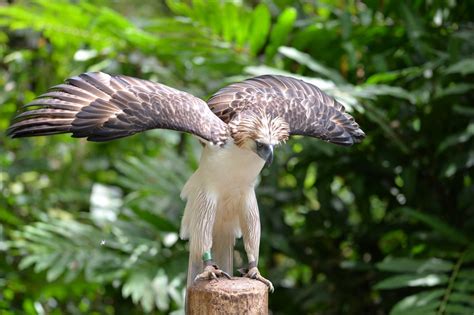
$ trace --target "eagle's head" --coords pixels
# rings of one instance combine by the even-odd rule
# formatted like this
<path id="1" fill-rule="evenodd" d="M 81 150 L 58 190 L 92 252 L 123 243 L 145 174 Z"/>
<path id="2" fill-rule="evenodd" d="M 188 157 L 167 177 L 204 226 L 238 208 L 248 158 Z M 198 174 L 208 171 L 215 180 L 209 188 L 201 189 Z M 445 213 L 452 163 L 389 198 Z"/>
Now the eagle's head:
<path id="1" fill-rule="evenodd" d="M 232 136 L 236 145 L 243 149 L 251 150 L 266 162 L 266 165 L 271 164 L 273 159 L 273 148 L 277 145 L 285 142 L 289 137 L 289 126 L 287 122 L 280 117 L 273 117 L 262 111 L 246 111 L 234 118 L 230 124 Z"/>

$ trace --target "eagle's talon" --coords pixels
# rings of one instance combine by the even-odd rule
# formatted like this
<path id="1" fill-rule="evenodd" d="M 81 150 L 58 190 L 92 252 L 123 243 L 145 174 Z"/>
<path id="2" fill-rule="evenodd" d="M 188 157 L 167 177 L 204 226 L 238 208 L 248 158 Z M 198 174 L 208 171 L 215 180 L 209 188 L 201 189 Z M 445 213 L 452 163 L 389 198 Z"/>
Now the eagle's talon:
<path id="1" fill-rule="evenodd" d="M 221 270 L 220 270 L 222 275 L 226 278 L 230 280 L 232 277 L 227 273 Z"/>
<path id="2" fill-rule="evenodd" d="M 231 280 L 231 276 L 225 272 L 221 270 L 215 265 L 207 265 L 204 269 L 204 271 L 196 276 L 194 280 L 194 281 L 207 280 L 213 280 L 218 281 L 219 279 L 218 278 L 223 276 L 224 277 Z"/>
<path id="3" fill-rule="evenodd" d="M 267 279 L 262 276 L 261 275 L 257 267 L 252 267 L 246 272 L 248 273 L 243 274 L 243 276 L 248 278 L 257 280 L 267 285 L 269 291 L 272 293 L 274 292 L 274 287 L 272 283 Z M 243 267 L 240 271 L 239 269 L 240 272 L 243 271 Z"/>
<path id="4" fill-rule="evenodd" d="M 257 274 L 255 278 L 253 278 L 267 285 L 269 291 L 272 293 L 274 292 L 274 287 L 272 283 L 272 282 L 267 279 L 263 277 L 259 274 Z"/>

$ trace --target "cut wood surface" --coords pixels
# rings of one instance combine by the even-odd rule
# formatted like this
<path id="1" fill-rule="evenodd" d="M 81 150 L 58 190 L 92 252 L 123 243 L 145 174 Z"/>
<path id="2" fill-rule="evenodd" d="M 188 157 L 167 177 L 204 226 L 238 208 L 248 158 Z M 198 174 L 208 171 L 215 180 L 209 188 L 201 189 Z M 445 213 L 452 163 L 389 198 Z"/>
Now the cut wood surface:
<path id="1" fill-rule="evenodd" d="M 188 289 L 187 296 L 187 314 L 191 315 L 204 314 L 268 314 L 268 287 L 259 281 L 246 278 L 235 277 L 230 280 L 219 278 L 219 280 L 205 281 L 197 281 Z"/>

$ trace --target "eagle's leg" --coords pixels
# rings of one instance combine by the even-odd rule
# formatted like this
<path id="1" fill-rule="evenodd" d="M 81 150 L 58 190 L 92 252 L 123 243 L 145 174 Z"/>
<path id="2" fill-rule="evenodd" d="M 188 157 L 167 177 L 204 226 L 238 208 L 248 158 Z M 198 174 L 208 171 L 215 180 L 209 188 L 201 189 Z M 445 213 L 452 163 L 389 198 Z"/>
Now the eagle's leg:
<path id="1" fill-rule="evenodd" d="M 260 281 L 268 286 L 269 291 L 273 292 L 274 290 L 272 283 L 261 275 L 257 267 L 258 263 L 259 250 L 260 236 L 261 232 L 258 206 L 255 194 L 253 190 L 248 194 L 247 203 L 243 208 L 240 214 L 240 222 L 245 250 L 247 255 L 249 264 L 247 269 L 239 270 L 243 275 L 243 276 Z"/>
<path id="2" fill-rule="evenodd" d="M 216 195 L 208 191 L 199 188 L 200 182 L 196 182 L 196 172 L 190 179 L 183 189 L 183 195 L 188 198 L 182 222 L 180 235 L 184 239 L 189 238 L 189 245 L 190 251 L 188 268 L 187 287 L 190 287 L 194 281 L 207 279 L 211 280 L 221 276 L 230 277 L 216 266 L 212 260 L 211 249 L 213 244 L 212 233 L 215 218 L 217 202 Z"/>
<path id="3" fill-rule="evenodd" d="M 247 269 L 241 269 L 239 270 L 242 274 L 245 278 L 246 277 L 257 280 L 267 285 L 269 291 L 273 293 L 274 289 L 272 282 L 262 276 L 261 275 L 256 265 L 256 261 L 251 261 L 253 262 L 249 262 L 248 267 Z"/>
<path id="4" fill-rule="evenodd" d="M 204 265 L 204 271 L 196 276 L 194 280 L 194 281 L 203 280 L 218 280 L 218 277 L 225 277 L 231 280 L 231 276 L 227 273 L 222 270 L 215 264 L 214 263 L 212 259 L 211 253 L 210 251 L 206 251 L 203 255 L 202 257 Z"/>

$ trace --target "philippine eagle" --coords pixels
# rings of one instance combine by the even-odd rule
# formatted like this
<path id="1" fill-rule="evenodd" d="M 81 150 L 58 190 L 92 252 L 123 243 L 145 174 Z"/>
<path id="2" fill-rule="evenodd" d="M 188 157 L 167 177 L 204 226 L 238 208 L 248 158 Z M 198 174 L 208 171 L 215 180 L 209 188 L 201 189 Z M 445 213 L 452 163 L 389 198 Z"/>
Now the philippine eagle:
<path id="1" fill-rule="evenodd" d="M 312 84 L 294 78 L 277 75 L 265 75 L 256 77 L 224 87 L 216 93 L 206 102 L 192 95 L 161 84 L 126 76 L 98 72 L 83 74 L 67 79 L 65 83 L 53 87 L 47 92 L 24 106 L 24 110 L 14 118 L 8 132 L 13 138 L 69 133 L 74 137 L 85 137 L 91 141 L 107 141 L 124 137 L 155 128 L 170 129 L 190 133 L 198 137 L 203 143 L 203 150 L 198 168 L 185 184 L 181 194 L 186 203 L 180 231 L 181 239 L 189 239 L 188 287 L 197 279 L 214 279 L 221 276 L 229 277 L 233 269 L 233 247 L 236 239 L 242 236 L 248 260 L 248 267 L 244 276 L 264 282 L 272 292 L 273 286 L 270 281 L 261 276 L 257 268 L 259 255 L 260 229 L 259 212 L 255 192 L 256 178 L 264 166 L 272 162 L 274 147 L 285 142 L 292 135 L 301 135 L 314 137 L 340 145 L 351 145 L 361 141 L 365 135 L 358 125 L 341 104 Z"/>

